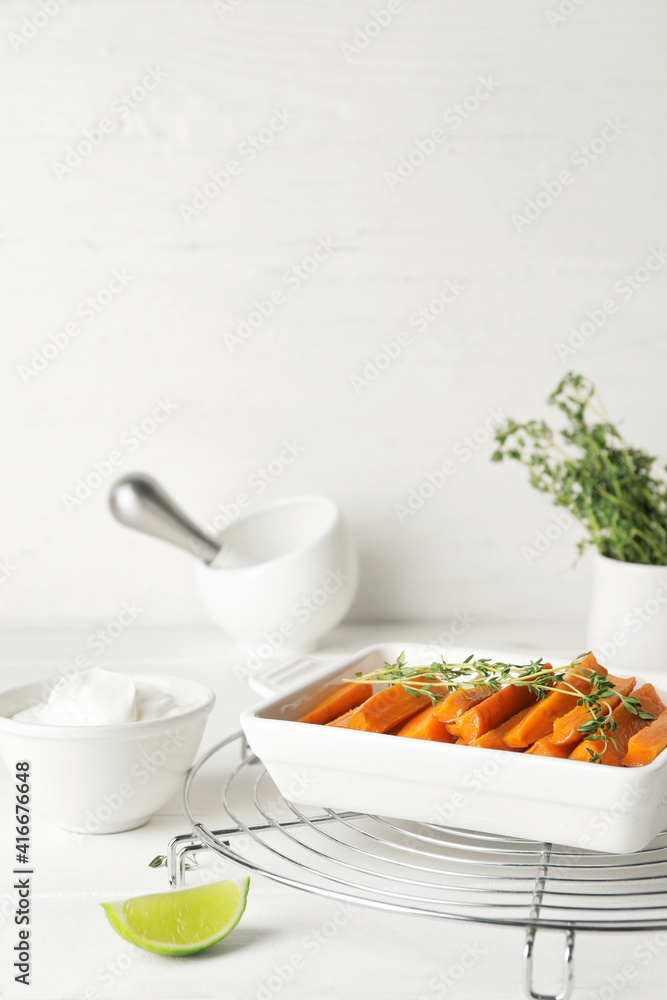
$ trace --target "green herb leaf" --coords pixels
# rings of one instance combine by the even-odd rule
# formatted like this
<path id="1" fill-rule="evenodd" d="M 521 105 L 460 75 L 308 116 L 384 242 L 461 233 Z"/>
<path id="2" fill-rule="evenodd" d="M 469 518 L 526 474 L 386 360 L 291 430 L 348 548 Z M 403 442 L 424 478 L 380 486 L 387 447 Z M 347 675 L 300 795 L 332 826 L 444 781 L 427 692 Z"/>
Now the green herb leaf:
<path id="1" fill-rule="evenodd" d="M 566 508 L 586 533 L 577 546 L 580 555 L 591 544 L 605 556 L 622 561 L 655 565 L 667 565 L 667 483 L 664 463 L 642 450 L 629 445 L 609 418 L 593 384 L 582 375 L 570 372 L 565 375 L 547 401 L 564 416 L 565 425 L 556 431 L 542 421 L 531 420 L 521 424 L 510 418 L 496 430 L 497 449 L 491 455 L 493 462 L 508 457 L 528 467 L 530 485 L 539 491 L 550 495 L 555 506 Z"/>
<path id="2" fill-rule="evenodd" d="M 477 657 L 472 653 L 460 663 L 434 662 L 427 666 L 422 665 L 411 667 L 407 664 L 404 650 L 394 664 L 386 663 L 382 667 L 365 675 L 356 675 L 356 682 L 384 682 L 388 684 L 401 683 L 411 696 L 427 695 L 433 704 L 444 696 L 440 691 L 466 690 L 482 687 L 493 693 L 506 683 L 527 687 L 541 699 L 552 693 L 554 684 L 558 682 L 564 691 L 569 687 L 574 705 L 585 707 L 591 716 L 577 730 L 586 740 L 599 745 L 595 747 L 585 746 L 589 757 L 594 763 L 602 763 L 604 752 L 608 744 L 617 745 L 613 735 L 617 728 L 608 699 L 616 691 L 608 676 L 599 674 L 595 669 L 583 669 L 580 664 L 589 653 L 580 654 L 564 667 L 556 668 L 543 662 L 542 658 L 523 664 L 514 664 Z M 651 715 L 641 711 L 641 703 L 634 697 L 620 695 L 621 701 L 642 718 L 653 719 Z M 588 681 L 591 691 L 584 695 L 572 682 L 572 674 Z M 434 684 L 438 686 L 438 693 L 432 691 Z"/>

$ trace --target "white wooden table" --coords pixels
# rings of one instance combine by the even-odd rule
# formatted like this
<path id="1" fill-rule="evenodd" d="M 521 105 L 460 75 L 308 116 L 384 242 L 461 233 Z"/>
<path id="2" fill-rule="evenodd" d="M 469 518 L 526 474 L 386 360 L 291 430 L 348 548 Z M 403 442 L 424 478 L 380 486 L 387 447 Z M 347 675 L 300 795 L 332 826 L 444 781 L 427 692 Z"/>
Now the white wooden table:
<path id="1" fill-rule="evenodd" d="M 11 887 L 11 823 L 7 776 L 3 770 L 0 787 L 1 971 L 3 995 L 54 1000 L 62 998 L 185 998 L 222 997 L 226 1000 L 310 1000 L 333 997 L 349 1000 L 438 1000 L 444 996 L 512 1000 L 519 998 L 523 931 L 445 922 L 351 907 L 254 877 L 243 921 L 226 942 L 189 959 L 170 959 L 148 954 L 124 942 L 111 931 L 98 903 L 168 888 L 166 870 L 147 867 L 154 855 L 163 854 L 172 835 L 188 832 L 176 798 L 143 828 L 123 834 L 80 838 L 41 820 L 34 827 L 34 938 L 33 984 L 28 988 L 15 984 L 10 970 L 15 933 Z M 98 661 L 118 669 L 150 669 L 195 675 L 215 689 L 219 699 L 205 734 L 202 750 L 238 728 L 238 711 L 257 697 L 233 675 L 239 656 L 212 631 L 144 630 Z M 575 999 L 608 1000 L 625 995 L 662 1000 L 667 966 L 667 935 L 651 932 L 616 935 L 578 935 L 575 960 Z M 5 633 L 0 678 L 3 687 L 50 673 L 77 647 L 74 633 Z M 578 623 L 533 625 L 476 624 L 467 635 L 472 650 L 490 646 L 540 648 L 552 654 L 577 652 L 582 639 Z M 435 639 L 433 625 L 349 626 L 338 630 L 320 653 L 329 656 L 383 639 L 414 641 Z M 540 932 L 536 950 L 536 988 L 551 993 L 559 982 L 562 935 Z M 196 787 L 196 806 L 203 821 L 215 827 L 222 773 L 213 763 Z M 237 877 L 241 872 L 225 871 L 222 877 Z M 188 873 L 189 884 L 195 884 L 197 873 Z"/>

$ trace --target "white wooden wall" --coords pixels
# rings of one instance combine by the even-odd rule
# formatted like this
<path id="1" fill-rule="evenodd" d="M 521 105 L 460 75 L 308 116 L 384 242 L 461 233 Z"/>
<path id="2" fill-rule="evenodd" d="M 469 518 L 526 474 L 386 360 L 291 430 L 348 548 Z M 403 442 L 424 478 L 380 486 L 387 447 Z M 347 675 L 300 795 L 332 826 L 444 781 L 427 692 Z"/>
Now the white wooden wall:
<path id="1" fill-rule="evenodd" d="M 345 508 L 361 543 L 364 577 L 354 617 L 454 620 L 456 613 L 509 619 L 583 617 L 588 595 L 587 566 L 571 571 L 577 530 L 570 527 L 537 559 L 521 554 L 552 521 L 549 503 L 529 490 L 521 469 L 489 464 L 488 420 L 497 411 L 522 417 L 541 414 L 545 398 L 568 367 L 590 373 L 631 440 L 667 454 L 665 300 L 667 269 L 656 255 L 630 295 L 626 281 L 666 239 L 666 8 L 660 0 L 579 0 L 524 0 L 218 0 L 45 0 L 26 3 L 0 2 L 2 174 L 0 188 L 1 454 L 0 607 L 3 624 L 85 624 L 112 620 L 123 601 L 136 600 L 144 624 L 203 622 L 187 556 L 118 528 L 106 513 L 107 480 L 80 503 L 69 502 L 80 476 L 142 468 L 158 476 L 198 518 L 209 522 L 241 492 L 256 502 L 301 491 L 329 493 Z M 400 520 L 395 511 L 436 467 L 449 460 L 455 471 L 420 510 Z M 558 347 L 609 299 L 618 308 L 571 354 Z M 274 294 L 273 312 L 244 340 L 237 336 L 238 322 Z M 448 304 L 428 323 L 412 316 L 448 287 Z M 269 465 L 281 473 L 260 493 L 256 472 Z M 279 469 L 283 441 L 300 454 Z M 321 260 L 295 271 L 322 240 Z M 397 355 L 373 380 L 369 360 L 386 366 L 386 350 Z"/>

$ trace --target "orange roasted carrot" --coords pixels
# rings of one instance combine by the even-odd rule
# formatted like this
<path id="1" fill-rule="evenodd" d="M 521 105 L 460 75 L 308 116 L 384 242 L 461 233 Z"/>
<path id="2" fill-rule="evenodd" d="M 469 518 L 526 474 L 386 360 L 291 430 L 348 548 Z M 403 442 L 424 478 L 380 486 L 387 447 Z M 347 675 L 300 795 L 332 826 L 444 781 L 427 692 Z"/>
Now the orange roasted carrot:
<path id="1" fill-rule="evenodd" d="M 667 711 L 660 714 L 656 719 L 630 738 L 628 744 L 628 750 L 622 762 L 625 766 L 632 767 L 643 766 L 652 762 L 667 746 Z"/>
<path id="2" fill-rule="evenodd" d="M 509 684 L 494 693 L 453 721 L 448 726 L 450 733 L 463 738 L 465 742 L 470 743 L 497 727 L 524 708 L 535 703 L 538 697 L 525 686 Z"/>
<path id="3" fill-rule="evenodd" d="M 568 744 L 582 737 L 578 732 L 579 727 L 585 724 L 591 717 L 590 710 L 584 706 L 576 706 L 568 712 L 554 721 L 553 733 L 551 738 L 555 744 Z M 619 678 L 608 675 L 608 679 L 613 682 L 615 688 L 620 694 L 627 695 L 631 693 L 635 686 L 635 677 Z M 614 709 L 620 702 L 619 694 L 615 694 L 602 699 Z"/>
<path id="4" fill-rule="evenodd" d="M 567 672 L 563 681 L 558 683 L 550 693 L 535 703 L 531 710 L 519 724 L 507 732 L 504 738 L 507 745 L 518 748 L 527 747 L 552 731 L 555 719 L 569 710 L 574 706 L 577 695 L 569 690 L 573 687 L 582 694 L 590 694 L 591 684 L 582 673 L 595 670 L 599 673 L 606 674 L 606 669 L 599 665 L 592 654 L 587 654 L 578 666 Z"/>
<path id="5" fill-rule="evenodd" d="M 431 700 L 425 695 L 416 696 L 409 694 L 401 684 L 396 684 L 373 695 L 354 711 L 347 721 L 347 728 L 352 729 L 382 733 L 386 733 L 398 725 L 405 722 L 423 708 L 431 705 Z"/>
<path id="6" fill-rule="evenodd" d="M 445 724 L 435 714 L 437 706 L 429 704 L 410 719 L 399 729 L 396 735 L 405 737 L 450 743 L 455 742 L 455 737 L 449 733 Z"/>
<path id="7" fill-rule="evenodd" d="M 570 756 L 576 744 L 581 741 L 576 739 L 569 743 L 555 743 L 550 735 L 547 735 L 542 737 L 530 746 L 524 753 L 546 756 L 549 757 L 566 758 Z"/>
<path id="8" fill-rule="evenodd" d="M 490 730 L 480 737 L 472 742 L 472 746 L 498 750 L 517 751 L 521 748 L 510 747 L 503 741 L 504 734 L 520 722 L 530 711 L 532 706 L 528 706 L 504 722 L 499 726 Z"/>
<path id="9" fill-rule="evenodd" d="M 627 710 L 622 704 L 613 710 L 613 718 L 616 723 L 616 729 L 612 734 L 617 746 L 608 741 L 605 749 L 603 740 L 583 740 L 575 749 L 569 757 L 574 760 L 590 761 L 589 747 L 595 754 L 600 753 L 603 765 L 620 766 L 626 754 L 630 738 L 648 726 L 650 720 L 644 720 Z M 658 717 L 666 708 L 652 684 L 646 684 L 633 692 L 633 697 L 638 699 L 642 710 Z"/>
<path id="10" fill-rule="evenodd" d="M 334 719 L 330 722 L 326 723 L 327 726 L 336 727 L 347 728 L 347 721 L 357 708 L 351 708 L 346 712 Z"/>
<path id="11" fill-rule="evenodd" d="M 470 689 L 456 689 L 448 694 L 439 702 L 436 713 L 438 718 L 445 723 L 450 723 L 471 708 L 490 696 L 490 691 L 485 687 L 477 687 Z"/>
<path id="12" fill-rule="evenodd" d="M 360 684 L 352 682 L 339 688 L 317 705 L 309 712 L 302 716 L 298 721 L 307 723 L 324 725 L 335 719 L 347 711 L 360 705 L 372 695 L 372 684 Z"/>

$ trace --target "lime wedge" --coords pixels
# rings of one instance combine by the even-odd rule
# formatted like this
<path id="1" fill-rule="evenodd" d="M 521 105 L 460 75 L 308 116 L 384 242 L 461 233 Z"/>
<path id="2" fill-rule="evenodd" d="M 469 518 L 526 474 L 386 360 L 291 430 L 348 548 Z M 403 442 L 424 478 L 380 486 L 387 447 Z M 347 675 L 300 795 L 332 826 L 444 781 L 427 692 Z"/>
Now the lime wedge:
<path id="1" fill-rule="evenodd" d="M 213 945 L 229 934 L 238 923 L 245 909 L 250 878 L 246 877 L 237 881 L 222 881 L 203 886 L 135 897 L 122 901 L 101 904 L 112 927 L 120 936 L 139 947 L 152 952 L 171 956 L 192 954 Z"/>

